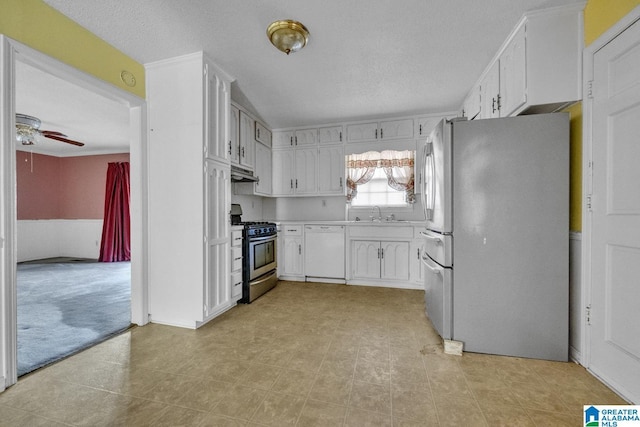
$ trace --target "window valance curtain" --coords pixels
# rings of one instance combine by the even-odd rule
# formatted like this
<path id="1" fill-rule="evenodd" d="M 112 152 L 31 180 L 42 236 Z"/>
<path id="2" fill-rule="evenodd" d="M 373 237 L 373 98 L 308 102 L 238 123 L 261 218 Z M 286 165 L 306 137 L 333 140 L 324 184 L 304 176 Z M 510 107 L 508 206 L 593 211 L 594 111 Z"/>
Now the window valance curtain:
<path id="1" fill-rule="evenodd" d="M 387 176 L 388 185 L 395 190 L 405 192 L 405 200 L 409 203 L 415 203 L 414 182 L 414 162 L 415 152 L 410 150 L 400 151 L 390 150 L 386 150 L 381 152 L 370 151 L 365 153 L 348 155 L 346 160 L 347 172 L 347 202 L 350 202 L 357 194 L 357 186 L 368 183 L 375 173 L 376 168 L 382 168 Z"/>

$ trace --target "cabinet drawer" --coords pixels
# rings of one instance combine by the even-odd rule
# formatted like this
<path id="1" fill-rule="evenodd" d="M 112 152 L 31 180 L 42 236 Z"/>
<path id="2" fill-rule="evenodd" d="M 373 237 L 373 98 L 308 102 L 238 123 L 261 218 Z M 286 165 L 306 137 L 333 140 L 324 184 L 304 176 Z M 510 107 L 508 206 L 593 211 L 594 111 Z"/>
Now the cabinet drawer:
<path id="1" fill-rule="evenodd" d="M 231 233 L 231 245 L 235 247 L 236 246 L 237 246 L 241 247 L 243 238 L 242 234 L 242 230 L 232 230 Z"/>
<path id="2" fill-rule="evenodd" d="M 240 247 L 235 247 L 235 246 L 231 248 L 231 259 L 232 263 L 231 267 L 232 271 L 242 270 L 242 248 Z"/>
<path id="3" fill-rule="evenodd" d="M 231 293 L 232 297 L 237 297 L 242 295 L 242 272 L 236 272 L 238 273 L 233 273 L 231 276 L 231 285 L 232 283 Z"/>
<path id="4" fill-rule="evenodd" d="M 388 238 L 401 239 L 403 238 L 412 239 L 414 232 L 413 227 L 395 226 L 386 226 L 383 225 L 379 226 L 349 226 L 349 237 L 362 237 L 374 239 L 384 239 Z"/>
<path id="5" fill-rule="evenodd" d="M 284 225 L 283 227 L 283 231 L 284 235 L 289 236 L 302 236 L 303 230 L 303 226 L 301 225 Z"/>

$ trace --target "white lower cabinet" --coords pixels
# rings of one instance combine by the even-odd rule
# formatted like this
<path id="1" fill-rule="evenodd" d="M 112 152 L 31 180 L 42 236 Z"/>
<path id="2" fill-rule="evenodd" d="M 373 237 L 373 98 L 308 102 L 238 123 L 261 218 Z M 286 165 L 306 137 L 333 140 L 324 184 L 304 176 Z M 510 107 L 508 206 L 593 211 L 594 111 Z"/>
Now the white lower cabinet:
<path id="1" fill-rule="evenodd" d="M 282 241 L 283 243 L 281 248 L 283 255 L 281 259 L 282 261 L 279 271 L 280 278 L 291 280 L 300 280 L 304 281 L 304 276 L 303 225 L 288 225 L 284 224 L 282 231 L 283 235 Z"/>
<path id="2" fill-rule="evenodd" d="M 242 226 L 233 226 L 231 232 L 231 300 L 237 302 L 242 296 L 242 287 L 243 281 L 242 272 L 243 260 L 242 247 L 243 243 Z"/>
<path id="3" fill-rule="evenodd" d="M 377 279 L 397 281 L 409 281 L 409 242 L 389 241 L 362 241 L 356 240 L 352 242 L 352 277 L 354 280 L 363 279 Z"/>
<path id="4" fill-rule="evenodd" d="M 410 281 L 413 283 L 418 284 L 422 287 L 424 278 L 423 271 L 424 270 L 423 265 L 421 261 L 421 256 L 423 252 L 424 248 L 424 239 L 416 239 L 411 242 L 409 255 L 410 261 Z M 420 231 L 416 230 L 416 236 L 419 236 L 418 232 Z"/>
<path id="5" fill-rule="evenodd" d="M 206 244 L 205 250 L 207 261 L 205 266 L 206 272 L 205 301 L 204 314 L 206 321 L 225 311 L 232 306 L 230 281 L 231 261 L 231 245 L 228 215 L 230 208 L 230 169 L 229 165 L 207 160 L 205 166 L 206 180 L 205 184 L 206 222 L 205 234 Z"/>

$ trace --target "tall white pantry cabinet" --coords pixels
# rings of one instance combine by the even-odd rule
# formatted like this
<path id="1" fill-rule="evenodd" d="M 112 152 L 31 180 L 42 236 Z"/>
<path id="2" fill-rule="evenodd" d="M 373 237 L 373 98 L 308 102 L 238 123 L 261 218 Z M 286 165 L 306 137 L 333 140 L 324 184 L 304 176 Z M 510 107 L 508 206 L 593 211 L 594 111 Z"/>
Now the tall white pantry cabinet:
<path id="1" fill-rule="evenodd" d="M 146 90 L 148 102 L 149 134 L 148 156 L 149 160 L 149 243 L 148 277 L 149 287 L 149 312 L 151 322 L 191 328 L 196 328 L 235 305 L 231 297 L 230 274 L 230 233 L 229 226 L 230 196 L 230 155 L 229 151 L 230 85 L 233 79 L 200 52 L 146 65 Z"/>

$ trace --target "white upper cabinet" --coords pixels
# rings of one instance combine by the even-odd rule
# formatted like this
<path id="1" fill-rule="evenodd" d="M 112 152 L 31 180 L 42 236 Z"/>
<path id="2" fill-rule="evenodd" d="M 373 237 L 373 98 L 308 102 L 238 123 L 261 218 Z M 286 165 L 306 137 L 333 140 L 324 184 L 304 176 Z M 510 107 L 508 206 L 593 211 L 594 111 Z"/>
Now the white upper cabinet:
<path id="1" fill-rule="evenodd" d="M 317 159 L 318 153 L 318 148 L 313 148 L 295 149 L 295 166 L 294 189 L 296 194 L 313 194 L 317 193 L 317 171 L 318 163 Z"/>
<path id="2" fill-rule="evenodd" d="M 404 119 L 402 120 L 394 120 L 378 122 L 353 124 L 347 125 L 347 142 L 375 141 L 378 140 L 403 139 L 412 139 L 414 135 L 413 123 L 413 119 Z"/>
<path id="3" fill-rule="evenodd" d="M 460 115 L 469 119 L 470 120 L 478 118 L 481 108 L 481 89 L 479 84 L 474 86 L 465 99 L 463 103 L 462 110 Z"/>
<path id="4" fill-rule="evenodd" d="M 259 179 L 258 182 L 254 183 L 254 193 L 260 195 L 268 196 L 272 194 L 272 162 L 271 149 L 261 143 L 257 143 L 255 147 L 256 159 L 255 172 L 255 176 Z"/>
<path id="5" fill-rule="evenodd" d="M 296 146 L 309 146 L 317 144 L 317 129 L 304 129 L 302 130 L 296 130 L 294 137 Z"/>
<path id="6" fill-rule="evenodd" d="M 500 84 L 498 98 L 498 104 L 501 118 L 509 116 L 526 102 L 526 26 L 523 25 L 516 33 L 505 49 L 499 59 L 500 73 Z"/>
<path id="7" fill-rule="evenodd" d="M 231 162 L 235 164 L 239 164 L 240 160 L 240 142 L 239 138 L 240 120 L 240 113 L 238 108 L 232 105 L 230 111 L 229 144 L 230 158 Z"/>
<path id="8" fill-rule="evenodd" d="M 264 125 L 256 120 L 255 125 L 255 140 L 263 144 L 268 147 L 272 147 L 272 134 L 270 130 Z"/>
<path id="9" fill-rule="evenodd" d="M 480 84 L 481 100 L 480 118 L 484 119 L 500 117 L 499 106 L 500 98 L 499 94 L 500 82 L 500 70 L 499 63 L 495 62 L 488 70 Z"/>
<path id="10" fill-rule="evenodd" d="M 583 4 L 578 3 L 556 8 L 531 12 L 524 15 L 483 73 L 466 98 L 476 102 L 474 92 L 480 91 L 480 111 L 477 118 L 507 117 L 524 113 L 540 113 L 557 111 L 574 102 L 582 99 L 582 84 L 581 80 L 583 33 Z M 472 118 L 475 111 L 466 101 L 462 108 L 468 118 Z"/>
<path id="11" fill-rule="evenodd" d="M 294 167 L 295 157 L 294 150 L 273 150 L 272 155 L 273 176 L 272 185 L 272 194 L 280 196 L 295 194 L 294 187 Z"/>
<path id="12" fill-rule="evenodd" d="M 445 117 L 437 115 L 439 116 L 432 116 L 420 117 L 415 120 L 415 135 L 417 139 L 423 140 L 430 135 L 431 131 L 435 128 L 435 126 Z M 418 154 L 415 155 L 418 156 Z"/>
<path id="13" fill-rule="evenodd" d="M 319 140 L 319 144 L 339 144 L 343 142 L 343 126 L 332 126 L 328 127 L 323 127 L 318 130 Z"/>
<path id="14" fill-rule="evenodd" d="M 315 145 L 318 141 L 318 130 L 314 128 L 315 129 L 301 129 L 293 131 L 278 131 L 273 133 L 273 148 L 280 148 Z"/>
<path id="15" fill-rule="evenodd" d="M 345 157 L 343 145 L 337 145 L 335 146 L 321 146 L 318 151 L 318 192 L 323 195 L 327 194 L 343 195 L 345 192 L 345 181 L 344 177 L 345 173 Z"/>
<path id="16" fill-rule="evenodd" d="M 275 131 L 272 135 L 272 148 L 279 148 L 294 147 L 294 131 Z"/>
<path id="17" fill-rule="evenodd" d="M 239 157 L 240 155 L 239 164 L 253 171 L 255 164 L 255 151 L 254 122 L 253 118 L 243 111 L 240 111 L 240 121 L 239 134 L 240 148 Z"/>
<path id="18" fill-rule="evenodd" d="M 206 158 L 227 162 L 230 160 L 229 148 L 229 133 L 230 95 L 230 83 L 216 74 L 213 66 L 207 63 L 204 64 L 205 76 L 205 114 L 207 118 L 207 125 L 205 138 L 207 143 L 206 150 Z"/>
<path id="19" fill-rule="evenodd" d="M 378 137 L 378 122 L 372 123 L 357 124 L 347 125 L 347 142 L 355 142 L 376 140 Z"/>

